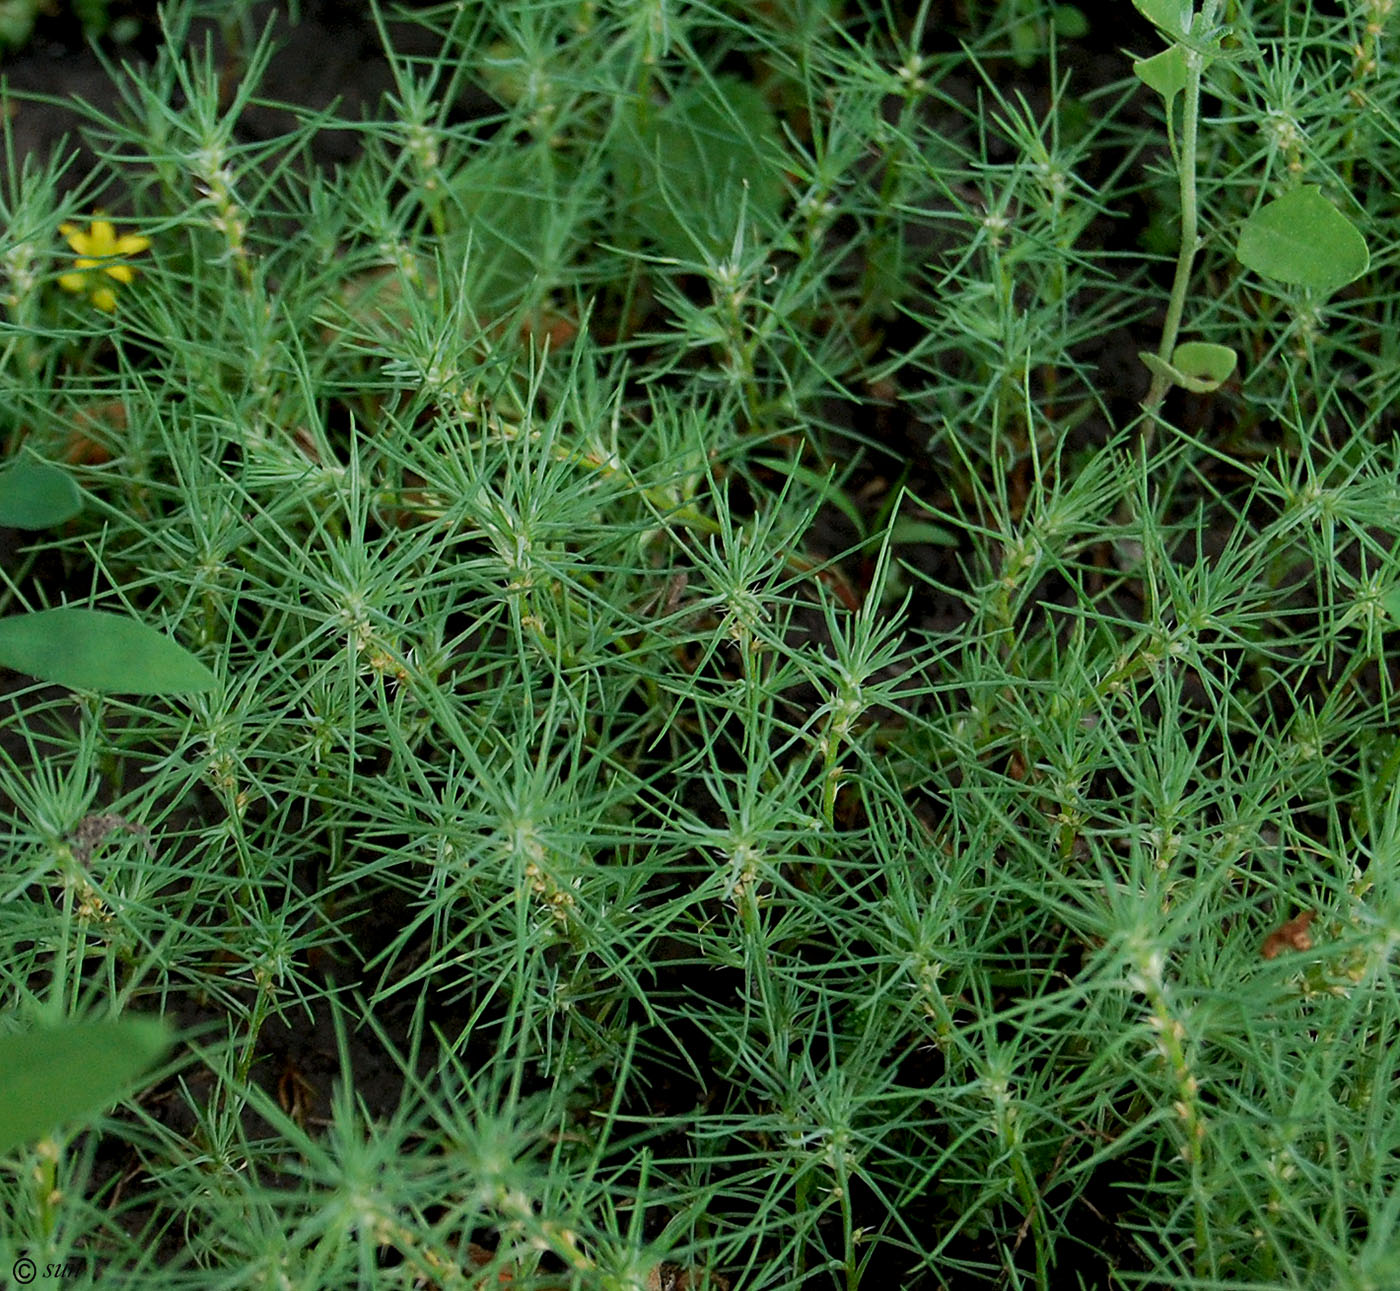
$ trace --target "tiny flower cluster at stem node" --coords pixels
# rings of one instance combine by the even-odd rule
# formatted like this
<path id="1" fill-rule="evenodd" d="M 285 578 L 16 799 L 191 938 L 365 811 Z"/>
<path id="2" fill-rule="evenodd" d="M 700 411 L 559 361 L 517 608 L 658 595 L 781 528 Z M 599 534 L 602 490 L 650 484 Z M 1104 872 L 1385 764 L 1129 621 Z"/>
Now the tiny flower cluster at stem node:
<path id="1" fill-rule="evenodd" d="M 60 231 L 76 255 L 74 271 L 60 275 L 59 284 L 64 290 L 76 294 L 87 294 L 94 305 L 105 312 L 114 312 L 116 305 L 116 290 L 107 280 L 129 285 L 134 279 L 136 270 L 121 258 L 144 252 L 151 245 L 148 237 L 132 234 L 118 236 L 112 223 L 104 219 L 94 218 L 86 230 L 72 223 L 61 223 Z"/>

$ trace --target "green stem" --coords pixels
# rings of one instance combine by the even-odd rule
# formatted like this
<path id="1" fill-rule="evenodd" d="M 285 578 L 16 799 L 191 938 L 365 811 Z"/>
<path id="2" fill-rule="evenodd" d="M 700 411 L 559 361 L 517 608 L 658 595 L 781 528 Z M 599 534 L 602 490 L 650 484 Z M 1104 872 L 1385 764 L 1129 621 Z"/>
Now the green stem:
<path id="1" fill-rule="evenodd" d="M 1206 57 L 1196 50 L 1186 49 L 1187 82 L 1184 91 L 1183 118 L 1178 171 L 1181 211 L 1181 236 L 1175 276 L 1157 355 L 1163 364 L 1169 365 L 1176 345 L 1195 256 L 1198 250 L 1198 203 L 1196 177 L 1201 83 Z M 1157 370 L 1142 405 L 1150 415 L 1162 403 L 1171 385 L 1171 377 Z M 1204 31 L 1214 24 L 1219 4 L 1218 0 L 1205 0 L 1196 25 L 1198 31 Z M 1151 436 L 1156 417 L 1145 428 L 1144 440 Z"/>

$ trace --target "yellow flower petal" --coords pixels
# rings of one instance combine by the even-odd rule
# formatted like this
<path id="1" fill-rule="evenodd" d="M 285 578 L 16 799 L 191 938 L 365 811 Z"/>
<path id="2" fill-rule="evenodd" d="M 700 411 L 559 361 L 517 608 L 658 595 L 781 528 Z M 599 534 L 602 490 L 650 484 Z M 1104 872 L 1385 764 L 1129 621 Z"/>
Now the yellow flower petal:
<path id="1" fill-rule="evenodd" d="M 63 222 L 58 229 L 75 253 L 74 271 L 59 275 L 60 287 L 76 294 L 87 294 L 92 304 L 105 312 L 114 312 L 117 302 L 116 292 L 107 280 L 126 285 L 134 281 L 137 270 L 121 258 L 146 251 L 151 245 L 149 238 L 136 234 L 118 236 L 111 221 L 95 217 L 86 230 L 72 223 Z"/>

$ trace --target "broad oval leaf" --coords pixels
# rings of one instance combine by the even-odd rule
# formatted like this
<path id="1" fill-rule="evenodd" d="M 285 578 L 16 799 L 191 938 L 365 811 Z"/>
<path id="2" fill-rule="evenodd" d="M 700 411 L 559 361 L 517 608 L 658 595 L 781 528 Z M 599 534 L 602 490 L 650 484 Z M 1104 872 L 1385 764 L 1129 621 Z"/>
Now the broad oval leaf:
<path id="1" fill-rule="evenodd" d="M 1369 252 L 1361 232 L 1323 196 L 1319 185 L 1304 185 L 1263 206 L 1244 223 L 1235 254 L 1242 264 L 1267 278 L 1324 292 L 1331 292 L 1355 280 L 1369 268 Z"/>
<path id="2" fill-rule="evenodd" d="M 1381 594 L 1380 603 L 1395 624 L 1400 627 L 1400 583 L 1391 587 L 1385 592 Z"/>
<path id="3" fill-rule="evenodd" d="M 634 113 L 616 145 L 615 168 L 623 191 L 631 193 L 630 213 L 640 230 L 666 254 L 679 259 L 694 259 L 698 245 L 718 255 L 728 251 L 735 237 L 735 214 L 741 209 L 765 230 L 777 229 L 787 191 L 781 156 L 774 142 L 782 137 L 773 111 L 757 87 L 730 77 L 720 77 L 714 82 L 683 88 L 662 108 L 644 117 Z"/>
<path id="4" fill-rule="evenodd" d="M 171 1044 L 171 1032 L 162 1019 L 130 1018 L 114 1021 L 69 1023 L 0 1036 L 0 1154 L 46 1135 L 62 1123 L 90 1117 L 121 1097 L 133 1080 L 162 1057 Z"/>
<path id="5" fill-rule="evenodd" d="M 912 520 L 898 520 L 890 528 L 890 544 L 927 545 L 947 547 L 956 547 L 960 545 L 960 539 L 954 532 L 942 526 L 927 522 Z"/>
<path id="6" fill-rule="evenodd" d="M 1196 370 L 1201 364 L 1188 348 L 1187 359 L 1188 366 L 1185 370 L 1175 362 L 1167 362 L 1151 352 L 1139 352 L 1139 358 L 1152 374 L 1194 393 L 1207 393 L 1217 388 L 1233 368 L 1233 352 L 1229 351 L 1232 360 L 1229 368 L 1222 377 L 1217 379 L 1209 375 L 1198 375 Z M 1199 346 L 1212 350 L 1228 351 L 1228 347 L 1208 345 L 1196 342 L 1177 347 L 1173 354 L 1174 361 L 1180 355 L 1183 348 Z M 1218 370 L 1220 366 L 1219 355 L 1207 359 L 1209 370 Z"/>
<path id="7" fill-rule="evenodd" d="M 83 510 L 80 489 L 69 474 L 61 469 L 26 457 L 0 472 L 0 524 L 28 530 L 45 529 L 64 522 Z"/>
<path id="8" fill-rule="evenodd" d="M 787 459 L 771 458 L 754 458 L 754 462 L 809 488 L 821 502 L 829 504 L 838 510 L 851 522 L 857 533 L 865 534 L 865 521 L 856 503 L 833 481 L 831 473 L 823 473 Z"/>
<path id="9" fill-rule="evenodd" d="M 1231 347 L 1214 343 L 1193 341 L 1179 344 L 1172 353 L 1172 365 L 1184 378 L 1195 383 L 1186 387 L 1199 392 L 1206 392 L 1218 388 L 1234 371 L 1237 361 L 1237 355 Z"/>
<path id="10" fill-rule="evenodd" d="M 1181 46 L 1175 45 L 1148 59 L 1133 61 L 1133 71 L 1141 81 L 1160 95 L 1169 109 L 1176 95 L 1186 87 L 1188 77 L 1184 50 Z"/>
<path id="11" fill-rule="evenodd" d="M 0 664 L 37 679 L 74 688 L 116 694 L 164 695 L 203 691 L 215 687 L 216 677 L 188 651 L 163 634 L 132 618 L 78 607 L 63 607 L 33 613 L 19 614 L 0 619 Z"/>
<path id="12" fill-rule="evenodd" d="M 1051 17 L 1055 34 L 1062 39 L 1078 39 L 1088 35 L 1091 29 L 1088 19 L 1080 8 L 1071 4 L 1057 4 L 1052 6 Z"/>
<path id="13" fill-rule="evenodd" d="M 591 201 L 597 178 L 580 173 L 563 159 L 550 156 L 545 164 L 532 151 L 522 148 L 503 155 L 482 150 L 451 179 L 454 215 L 463 219 L 460 227 L 455 220 L 448 237 L 455 240 L 463 263 L 461 285 L 479 316 L 498 317 L 516 307 L 538 277 L 551 278 L 576 250 L 579 209 Z"/>
<path id="14" fill-rule="evenodd" d="M 1192 0 L 1134 0 L 1134 6 L 1156 27 L 1174 38 L 1180 38 L 1188 33 L 1192 19 Z"/>

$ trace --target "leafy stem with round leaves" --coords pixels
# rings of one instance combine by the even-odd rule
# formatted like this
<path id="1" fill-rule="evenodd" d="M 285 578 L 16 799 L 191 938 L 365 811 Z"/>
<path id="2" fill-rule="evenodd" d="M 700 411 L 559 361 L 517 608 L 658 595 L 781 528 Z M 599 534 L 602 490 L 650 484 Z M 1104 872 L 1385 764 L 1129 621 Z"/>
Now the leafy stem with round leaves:
<path id="1" fill-rule="evenodd" d="M 1142 407 L 1151 414 L 1161 403 L 1174 383 L 1201 390 L 1213 389 L 1234 367 L 1234 353 L 1224 346 L 1176 345 L 1195 257 L 1199 247 L 1196 171 L 1202 74 L 1220 44 L 1221 31 L 1216 24 L 1220 0 L 1205 0 L 1200 11 L 1193 15 L 1188 0 L 1135 0 L 1136 7 L 1175 43 L 1156 57 L 1134 63 L 1135 74 L 1164 98 L 1169 144 L 1178 173 L 1181 210 L 1180 243 L 1172 289 L 1157 352 L 1141 355 L 1153 376 Z M 1178 92 L 1183 96 L 1181 137 L 1178 145 L 1172 130 L 1172 105 Z"/>

